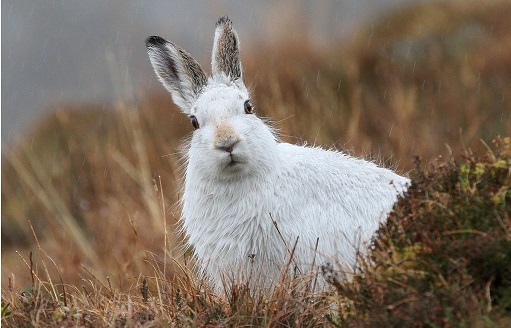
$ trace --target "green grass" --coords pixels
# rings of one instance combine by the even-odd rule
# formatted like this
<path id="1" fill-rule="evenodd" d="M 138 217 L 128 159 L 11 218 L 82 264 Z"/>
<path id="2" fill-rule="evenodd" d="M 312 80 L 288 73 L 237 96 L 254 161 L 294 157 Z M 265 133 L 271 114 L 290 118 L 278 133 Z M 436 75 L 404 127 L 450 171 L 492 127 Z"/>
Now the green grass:
<path id="1" fill-rule="evenodd" d="M 351 42 L 317 50 L 310 40 L 258 46 L 257 51 L 243 50 L 246 83 L 252 90 L 258 115 L 271 117 L 285 141 L 334 146 L 408 172 L 414 181 L 409 194 L 396 205 L 394 213 L 374 238 L 375 248 L 368 259 L 361 259 L 359 269 L 349 281 L 332 268 L 336 293 L 317 295 L 306 289 L 310 277 L 283 280 L 273 293 L 236 286 L 225 298 L 215 294 L 186 268 L 193 259 L 181 255 L 181 237 L 175 231 L 181 182 L 180 139 L 193 129 L 186 118 L 180 114 L 167 94 L 140 94 L 122 100 L 108 108 L 86 105 L 60 106 L 21 141 L 4 149 L 2 156 L 2 325 L 13 327 L 34 326 L 237 326 L 427 326 L 505 327 L 511 324 L 510 266 L 510 167 L 511 103 L 511 3 L 491 0 L 483 5 L 457 2 L 420 5 L 399 11 L 356 34 Z"/>

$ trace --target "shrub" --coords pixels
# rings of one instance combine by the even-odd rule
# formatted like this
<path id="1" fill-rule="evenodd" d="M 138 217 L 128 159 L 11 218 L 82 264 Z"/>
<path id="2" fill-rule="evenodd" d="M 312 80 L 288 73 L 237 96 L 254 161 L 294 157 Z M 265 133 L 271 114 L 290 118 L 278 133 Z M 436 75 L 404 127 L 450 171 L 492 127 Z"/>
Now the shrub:
<path id="1" fill-rule="evenodd" d="M 349 326 L 403 326 L 471 326 L 477 323 L 511 323 L 511 138 L 496 138 L 494 142 L 494 150 L 488 150 L 484 156 L 477 156 L 468 152 L 460 159 L 444 161 L 438 159 L 425 167 L 417 158 L 417 165 L 411 174 L 413 181 L 407 196 L 399 201 L 389 219 L 378 231 L 370 258 L 363 264 L 353 280 L 337 285 L 338 293 L 348 306 L 348 310 L 344 309 L 342 321 Z"/>

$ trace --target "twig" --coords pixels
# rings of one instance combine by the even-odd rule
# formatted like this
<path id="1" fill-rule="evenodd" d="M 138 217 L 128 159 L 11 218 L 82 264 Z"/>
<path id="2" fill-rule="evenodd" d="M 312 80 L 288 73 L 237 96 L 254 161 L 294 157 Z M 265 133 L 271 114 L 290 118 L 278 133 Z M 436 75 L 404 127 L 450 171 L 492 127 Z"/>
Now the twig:
<path id="1" fill-rule="evenodd" d="M 46 273 L 46 275 L 52 291 L 52 294 L 56 302 L 58 303 L 59 297 L 58 299 L 58 294 L 53 283 L 47 266 L 45 261 L 44 261 L 42 257 L 42 253 L 43 253 L 49 258 L 50 258 L 48 254 L 43 250 L 39 242 L 38 238 L 32 225 L 30 221 L 28 221 L 29 225 L 31 229 L 36 242 L 43 267 Z M 32 253 L 30 253 L 30 257 L 31 265 L 32 267 Z"/>
<path id="2" fill-rule="evenodd" d="M 314 272 L 315 263 L 317 252 L 318 247 L 319 243 L 319 236 L 316 241 L 314 252 L 314 255 L 311 267 L 311 272 Z M 310 291 L 314 292 L 316 287 L 318 276 L 317 272 L 315 275 L 314 273 L 314 282 Z M 310 286 L 306 287 L 309 288 Z M 308 289 L 307 291 L 309 291 Z"/>
<path id="3" fill-rule="evenodd" d="M 168 242 L 167 233 L 168 235 L 167 227 L 166 214 L 165 207 L 165 203 L 162 184 L 161 177 L 161 175 L 158 176 L 159 180 L 160 192 L 162 208 L 163 221 L 164 229 L 164 251 L 163 272 L 163 276 L 166 277 L 166 270 L 167 252 Z"/>
<path id="4" fill-rule="evenodd" d="M 140 291 L 142 295 L 143 301 L 145 303 L 149 302 L 148 301 L 148 297 L 149 289 L 148 287 L 146 278 L 144 277 L 142 281 L 142 286 L 141 284 Z"/>
<path id="5" fill-rule="evenodd" d="M 32 282 L 31 286 L 32 291 L 34 290 L 35 286 L 34 272 L 33 267 L 33 255 L 32 251 L 30 251 L 29 256 L 30 265 L 31 281 Z"/>
<path id="6" fill-rule="evenodd" d="M 290 261 L 293 261 L 296 267 L 297 266 L 298 266 L 293 257 L 295 248 L 296 248 L 298 240 L 298 237 L 292 250 L 290 250 L 285 239 L 284 238 L 279 228 L 277 223 L 273 218 L 271 213 L 269 213 L 270 218 L 280 237 L 283 242 L 287 252 L 289 253 L 290 257 Z"/>
<path id="7" fill-rule="evenodd" d="M 108 290 L 109 290 L 107 286 L 98 278 L 86 267 L 84 266 L 86 265 L 81 265 L 82 268 L 90 275 L 104 288 Z"/>
<path id="8" fill-rule="evenodd" d="M 15 251 L 29 269 L 31 271 L 31 275 L 33 275 L 38 281 L 40 286 L 41 284 L 46 291 L 46 292 L 50 294 L 50 292 L 43 283 L 42 281 L 34 270 L 33 267 L 34 266 L 29 265 L 29 264 L 18 251 Z M 31 251 L 30 253 L 32 253 Z"/>

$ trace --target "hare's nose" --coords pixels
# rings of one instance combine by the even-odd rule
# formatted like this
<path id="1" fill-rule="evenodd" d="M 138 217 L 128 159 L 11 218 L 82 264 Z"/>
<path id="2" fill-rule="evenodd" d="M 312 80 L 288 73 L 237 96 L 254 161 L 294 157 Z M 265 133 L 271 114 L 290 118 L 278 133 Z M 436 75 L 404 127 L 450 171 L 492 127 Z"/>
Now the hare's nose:
<path id="1" fill-rule="evenodd" d="M 228 152 L 228 153 L 232 153 L 233 152 L 236 145 L 239 141 L 240 140 L 235 140 L 237 141 L 233 141 L 222 144 L 216 145 L 215 146 L 216 149 Z"/>
<path id="2" fill-rule="evenodd" d="M 232 153 L 233 149 L 233 145 L 230 146 L 225 149 L 225 150 L 230 153 Z"/>
<path id="3" fill-rule="evenodd" d="M 220 149 L 224 150 L 229 153 L 232 153 L 237 142 L 237 141 L 233 143 L 228 146 L 224 147 L 217 147 Z"/>
<path id="4" fill-rule="evenodd" d="M 236 144 L 240 141 L 240 137 L 234 128 L 227 124 L 222 124 L 217 127 L 215 132 L 214 143 L 214 147 L 220 150 L 225 151 L 229 153 L 232 153 Z"/>

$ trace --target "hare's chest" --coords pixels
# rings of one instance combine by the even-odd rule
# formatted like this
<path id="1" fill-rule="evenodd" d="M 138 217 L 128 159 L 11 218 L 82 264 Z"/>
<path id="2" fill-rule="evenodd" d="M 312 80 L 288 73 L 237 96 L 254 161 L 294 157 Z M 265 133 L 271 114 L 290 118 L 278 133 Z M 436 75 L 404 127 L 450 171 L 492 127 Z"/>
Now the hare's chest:
<path id="1" fill-rule="evenodd" d="M 190 190 L 183 200 L 182 220 L 189 242 L 197 248 L 202 247 L 205 252 L 230 252 L 252 254 L 261 253 L 261 249 L 264 245 L 269 243 L 276 233 L 275 227 L 273 226 L 271 214 L 271 202 L 263 193 L 255 191 L 238 189 L 234 188 L 226 190 Z"/>

